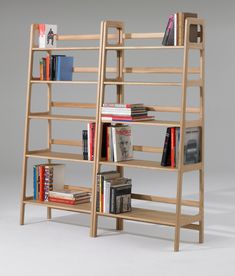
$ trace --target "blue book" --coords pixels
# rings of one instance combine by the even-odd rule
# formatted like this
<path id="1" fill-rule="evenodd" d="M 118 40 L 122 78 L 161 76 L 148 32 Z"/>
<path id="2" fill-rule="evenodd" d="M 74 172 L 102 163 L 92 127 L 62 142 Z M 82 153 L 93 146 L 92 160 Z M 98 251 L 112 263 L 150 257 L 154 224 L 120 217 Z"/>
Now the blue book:
<path id="1" fill-rule="evenodd" d="M 34 166 L 33 169 L 33 199 L 36 200 L 37 198 L 37 166 Z"/>
<path id="2" fill-rule="evenodd" d="M 56 80 L 59 81 L 72 81 L 73 67 L 73 57 L 59 56 L 57 57 L 56 68 Z"/>

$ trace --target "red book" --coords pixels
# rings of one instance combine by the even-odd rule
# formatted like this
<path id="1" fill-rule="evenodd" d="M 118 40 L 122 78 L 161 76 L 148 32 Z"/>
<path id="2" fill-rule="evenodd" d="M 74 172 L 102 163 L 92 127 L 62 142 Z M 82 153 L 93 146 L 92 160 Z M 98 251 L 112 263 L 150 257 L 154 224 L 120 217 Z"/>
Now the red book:
<path id="1" fill-rule="evenodd" d="M 106 154 L 107 152 L 106 156 L 106 160 L 109 161 L 109 127 L 107 127 L 106 130 Z"/>
<path id="2" fill-rule="evenodd" d="M 46 80 L 50 80 L 50 55 L 47 55 L 46 60 Z"/>
<path id="3" fill-rule="evenodd" d="M 171 127 L 171 167 L 174 168 L 175 166 L 175 127 Z"/>
<path id="4" fill-rule="evenodd" d="M 42 201 L 44 201 L 44 175 L 45 169 L 43 165 L 40 165 L 39 168 L 40 182 L 39 181 L 40 195 L 39 200 Z"/>
<path id="5" fill-rule="evenodd" d="M 49 196 L 48 201 L 52 202 L 61 203 L 67 204 L 74 205 L 76 204 L 76 200 L 72 199 L 66 199 L 54 197 L 50 197 Z"/>

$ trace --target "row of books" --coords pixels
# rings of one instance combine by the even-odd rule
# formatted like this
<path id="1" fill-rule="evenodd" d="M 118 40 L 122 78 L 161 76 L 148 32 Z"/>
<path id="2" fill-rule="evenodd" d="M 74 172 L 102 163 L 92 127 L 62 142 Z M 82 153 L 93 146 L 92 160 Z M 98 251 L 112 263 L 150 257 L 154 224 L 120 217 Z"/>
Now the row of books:
<path id="1" fill-rule="evenodd" d="M 45 80 L 64 81 L 70 81 L 72 80 L 73 70 L 73 57 L 69 56 L 61 55 L 46 55 L 48 56 L 42 58 L 40 61 L 40 80 Z"/>
<path id="2" fill-rule="evenodd" d="M 90 202 L 91 196 L 90 192 L 80 191 L 67 190 L 63 189 L 64 190 L 57 190 L 49 191 L 49 194 L 48 201 L 53 202 L 65 204 L 74 205 L 86 203 Z"/>
<path id="3" fill-rule="evenodd" d="M 162 44 L 162 45 L 169 46 L 183 46 L 184 44 L 185 23 L 186 18 L 190 17 L 191 18 L 197 18 L 197 13 L 179 12 L 174 14 L 173 14 L 169 17 L 167 25 L 163 39 Z M 190 28 L 190 42 L 197 42 L 198 33 L 197 32 L 197 25 L 192 25 Z"/>
<path id="4" fill-rule="evenodd" d="M 63 189 L 64 187 L 64 171 L 65 165 L 63 164 L 37 164 L 39 165 L 34 165 L 33 170 L 33 198 L 36 200 L 44 201 L 48 201 L 49 196 L 49 192 L 55 189 Z"/>
<path id="5" fill-rule="evenodd" d="M 132 121 L 136 121 L 149 120 L 154 119 L 154 116 L 148 116 L 148 112 L 146 108 L 143 104 L 139 103 L 133 104 L 129 104 L 109 103 L 104 103 L 101 109 L 102 119 L 103 119 L 107 121 L 127 121 L 125 122 Z"/>
<path id="6" fill-rule="evenodd" d="M 120 173 L 116 171 L 109 171 L 105 172 L 97 174 L 97 195 L 96 208 L 97 212 L 106 213 L 111 213 L 115 214 L 127 212 L 131 211 L 131 192 L 132 186 L 131 179 L 127 178 L 121 177 Z"/>
<path id="7" fill-rule="evenodd" d="M 178 127 L 169 127 L 166 131 L 165 141 L 164 144 L 162 157 L 161 164 L 163 166 L 170 166 L 173 168 L 178 166 L 179 158 L 179 154 L 180 132 L 180 128 Z M 200 154 L 201 145 L 200 140 L 201 142 L 201 128 L 199 127 L 194 127 L 190 128 L 186 128 L 185 132 L 184 141 L 184 164 L 189 164 L 196 163 L 200 162 L 200 158 L 201 152 Z"/>

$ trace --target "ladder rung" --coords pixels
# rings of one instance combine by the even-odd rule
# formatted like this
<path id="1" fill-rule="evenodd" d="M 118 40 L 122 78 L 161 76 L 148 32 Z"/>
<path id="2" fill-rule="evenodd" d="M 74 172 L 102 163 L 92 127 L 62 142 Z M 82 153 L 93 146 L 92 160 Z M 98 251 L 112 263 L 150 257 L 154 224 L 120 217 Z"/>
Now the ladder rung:
<path id="1" fill-rule="evenodd" d="M 146 146 L 134 145 L 133 148 L 134 151 L 146 152 L 153 153 L 162 153 L 163 151 L 162 147 L 158 147 Z"/>
<path id="2" fill-rule="evenodd" d="M 57 102 L 53 101 L 55 102 L 51 102 L 51 106 L 53 107 L 70 108 L 89 108 L 94 109 L 96 108 L 96 104 L 91 103 L 87 103 L 73 102 Z"/>
<path id="3" fill-rule="evenodd" d="M 51 139 L 51 144 L 58 145 L 74 146 L 82 147 L 82 141 L 70 140 L 55 139 Z"/>
<path id="4" fill-rule="evenodd" d="M 125 81 L 113 81 L 107 80 L 109 81 L 104 81 L 104 84 L 107 85 L 135 85 L 152 86 L 180 86 L 183 84 L 179 82 L 141 82 Z"/>
<path id="5" fill-rule="evenodd" d="M 147 105 L 145 106 L 148 111 L 165 112 L 181 112 L 181 107 L 173 106 L 153 106 Z M 186 110 L 186 112 L 191 113 L 200 113 L 200 108 L 192 107 L 187 107 Z"/>

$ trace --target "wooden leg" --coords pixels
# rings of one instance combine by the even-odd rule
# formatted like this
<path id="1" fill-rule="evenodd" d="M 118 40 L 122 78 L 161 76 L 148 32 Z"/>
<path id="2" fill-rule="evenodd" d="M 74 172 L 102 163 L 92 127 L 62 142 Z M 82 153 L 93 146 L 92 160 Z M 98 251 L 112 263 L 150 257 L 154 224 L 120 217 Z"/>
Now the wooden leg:
<path id="1" fill-rule="evenodd" d="M 48 220 L 52 218 L 52 209 L 49 207 L 47 207 L 47 218 Z"/>
<path id="2" fill-rule="evenodd" d="M 116 230 L 121 231 L 123 230 L 123 219 L 119 218 L 117 218 L 116 221 Z"/>
<path id="3" fill-rule="evenodd" d="M 182 172 L 180 171 L 178 172 L 177 189 L 177 194 L 176 211 L 176 220 L 175 233 L 174 250 L 175 251 L 179 251 L 180 234 L 181 212 L 181 207 L 182 189 Z"/>
<path id="4" fill-rule="evenodd" d="M 91 218 L 92 220 L 92 222 L 90 232 L 90 236 L 93 237 L 97 237 L 97 230 L 98 216 L 96 214 Z"/>
<path id="5" fill-rule="evenodd" d="M 20 225 L 24 225 L 24 221 L 25 211 L 25 203 L 21 202 L 20 211 Z"/>
<path id="6" fill-rule="evenodd" d="M 203 243 L 204 241 L 204 171 L 203 169 L 199 171 L 200 185 L 200 194 L 199 192 L 200 198 L 200 206 L 199 211 L 201 215 L 201 220 L 199 222 L 199 243 Z"/>

